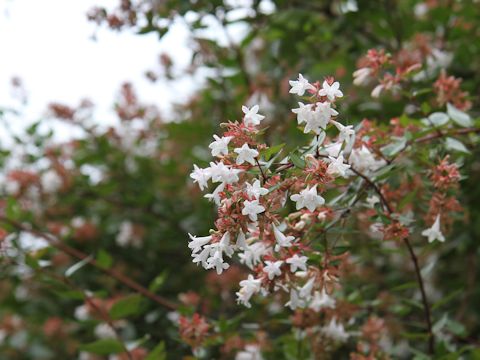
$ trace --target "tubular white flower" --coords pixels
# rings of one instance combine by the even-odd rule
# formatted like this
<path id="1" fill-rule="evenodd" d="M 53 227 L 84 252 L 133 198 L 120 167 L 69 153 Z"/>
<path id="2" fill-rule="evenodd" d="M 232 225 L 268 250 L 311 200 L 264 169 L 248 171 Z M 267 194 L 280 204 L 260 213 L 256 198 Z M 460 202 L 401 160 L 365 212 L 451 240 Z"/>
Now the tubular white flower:
<path id="1" fill-rule="evenodd" d="M 349 335 L 345 330 L 343 325 L 341 323 L 337 324 L 336 320 L 334 317 L 327 326 L 325 326 L 321 329 L 322 333 L 323 333 L 334 340 L 341 342 L 345 342 L 348 339 Z"/>
<path id="2" fill-rule="evenodd" d="M 281 247 L 288 247 L 293 246 L 291 242 L 295 240 L 295 236 L 285 236 L 273 223 L 272 226 L 275 238 L 277 243 L 275 247 L 275 251 L 279 251 Z"/>
<path id="3" fill-rule="evenodd" d="M 315 109 L 312 113 L 306 120 L 306 124 L 304 129 L 304 133 L 313 132 L 318 135 L 323 130 L 325 130 L 332 117 L 338 115 L 337 111 L 331 107 L 330 103 L 326 102 L 317 102 Z"/>
<path id="4" fill-rule="evenodd" d="M 261 187 L 260 180 L 256 179 L 253 184 L 253 185 L 247 182 L 246 184 L 247 188 L 247 194 L 251 197 L 258 199 L 262 196 L 268 194 L 268 189 Z"/>
<path id="5" fill-rule="evenodd" d="M 264 212 L 265 208 L 261 205 L 259 204 L 259 200 L 255 199 L 256 200 L 248 201 L 250 200 L 245 200 L 243 204 L 244 206 L 242 210 L 242 214 L 244 215 L 248 215 L 251 221 L 255 221 L 259 220 L 257 215 Z"/>
<path id="6" fill-rule="evenodd" d="M 422 235 L 428 238 L 428 242 L 431 243 L 436 240 L 443 242 L 445 241 L 445 238 L 441 231 L 440 226 L 440 214 L 438 214 L 434 223 L 431 228 L 426 229 L 422 231 Z"/>
<path id="7" fill-rule="evenodd" d="M 346 172 L 351 166 L 351 165 L 344 163 L 344 158 L 342 153 L 336 158 L 335 158 L 329 155 L 330 163 L 327 169 L 327 173 L 334 176 L 341 176 L 345 178 L 348 177 L 346 173 Z"/>
<path id="8" fill-rule="evenodd" d="M 244 113 L 244 124 L 247 126 L 256 126 L 260 124 L 261 122 L 265 117 L 265 116 L 258 114 L 259 109 L 259 105 L 255 105 L 250 108 L 246 106 L 242 106 L 242 110 Z"/>
<path id="9" fill-rule="evenodd" d="M 209 170 L 212 178 L 212 182 L 223 182 L 227 184 L 237 183 L 239 179 L 238 174 L 243 171 L 239 169 L 235 169 L 230 166 L 228 166 L 221 162 L 215 163 L 211 161 Z"/>
<path id="10" fill-rule="evenodd" d="M 329 85 L 327 81 L 324 81 L 322 85 L 322 89 L 319 90 L 319 95 L 322 96 L 326 96 L 330 101 L 334 101 L 336 97 L 338 98 L 343 97 L 343 93 L 339 90 L 340 86 L 339 82 L 335 82 L 331 85 Z"/>
<path id="11" fill-rule="evenodd" d="M 208 183 L 208 180 L 210 180 L 211 176 L 210 168 L 203 169 L 198 167 L 195 163 L 194 165 L 194 169 L 190 175 L 190 177 L 194 180 L 193 182 L 198 184 L 201 190 L 203 191 L 205 187 L 207 187 Z"/>
<path id="12" fill-rule="evenodd" d="M 315 281 L 315 277 L 311 277 L 300 289 L 299 292 L 299 296 L 307 301 L 308 301 L 311 299 L 311 295 Z"/>
<path id="13" fill-rule="evenodd" d="M 366 172 L 364 173 L 372 172 L 377 170 L 387 163 L 382 159 L 377 161 L 373 155 L 364 144 L 360 149 L 356 148 L 351 151 L 348 162 L 357 170 L 361 172 Z"/>
<path id="14" fill-rule="evenodd" d="M 359 86 L 365 84 L 368 80 L 371 73 L 371 69 L 367 67 L 365 67 L 357 70 L 353 73 L 354 81 L 353 79 L 353 84 Z"/>
<path id="15" fill-rule="evenodd" d="M 308 104 L 306 105 L 300 102 L 298 102 L 299 108 L 292 109 L 291 111 L 297 115 L 297 121 L 299 125 L 310 120 L 310 119 L 313 115 L 313 109 L 312 111 L 313 106 L 312 104 Z"/>
<path id="16" fill-rule="evenodd" d="M 234 137 L 230 136 L 224 137 L 220 137 L 216 135 L 213 135 L 215 141 L 210 144 L 209 147 L 211 151 L 212 156 L 225 155 L 229 154 L 228 153 L 228 145 L 231 140 Z"/>
<path id="17" fill-rule="evenodd" d="M 255 165 L 255 159 L 259 154 L 257 150 L 253 149 L 250 148 L 246 142 L 245 144 L 243 144 L 241 148 L 236 148 L 235 147 L 234 152 L 238 154 L 237 158 L 236 159 L 236 165 L 240 165 L 246 162 L 250 163 L 251 165 Z"/>
<path id="18" fill-rule="evenodd" d="M 257 242 L 247 246 L 243 253 L 240 253 L 239 256 L 240 262 L 244 264 L 251 269 L 252 269 L 256 266 L 261 263 L 261 258 L 267 253 L 268 253 L 270 248 L 266 247 L 262 242 Z"/>
<path id="19" fill-rule="evenodd" d="M 270 261 L 265 261 L 266 266 L 262 270 L 268 275 L 268 279 L 272 281 L 275 276 L 279 276 L 281 275 L 281 271 L 280 267 L 282 266 L 284 262 L 280 260 L 274 262 Z"/>
<path id="20" fill-rule="evenodd" d="M 308 259 L 306 256 L 299 256 L 298 254 L 294 254 L 292 257 L 287 259 L 286 263 L 290 265 L 290 268 L 291 272 L 296 272 L 297 270 L 306 271 L 306 263 Z"/>
<path id="21" fill-rule="evenodd" d="M 292 201 L 296 202 L 296 209 L 299 210 L 305 206 L 309 211 L 313 212 L 319 206 L 323 205 L 325 202 L 324 198 L 317 194 L 317 188 L 316 190 L 317 184 L 311 188 L 308 188 L 301 191 L 300 194 L 295 194 L 290 197 Z"/>
<path id="22" fill-rule="evenodd" d="M 315 312 L 319 312 L 321 309 L 328 308 L 332 308 L 332 310 L 335 306 L 335 299 L 331 297 L 326 293 L 325 288 L 323 288 L 321 292 L 317 291 L 314 292 L 314 295 L 312 300 L 310 304 L 309 303 L 309 308 L 315 311 Z"/>
<path id="23" fill-rule="evenodd" d="M 315 87 L 309 83 L 307 79 L 302 76 L 302 74 L 299 74 L 298 78 L 295 82 L 295 80 L 290 80 L 289 83 L 291 87 L 289 93 L 294 94 L 296 94 L 300 96 L 303 96 L 307 90 L 315 90 Z"/>
<path id="24" fill-rule="evenodd" d="M 344 125 L 336 121 L 331 121 L 337 128 L 340 132 L 338 141 L 341 142 L 345 142 L 347 148 L 348 146 L 349 148 L 354 139 L 355 135 L 355 130 L 353 129 L 353 125 L 344 126 Z"/>
<path id="25" fill-rule="evenodd" d="M 249 308 L 251 307 L 250 300 L 252 296 L 260 291 L 261 287 L 261 279 L 256 279 L 250 274 L 247 279 L 243 280 L 239 283 L 241 287 L 239 291 L 236 293 L 237 297 L 237 302 Z"/>
<path id="26" fill-rule="evenodd" d="M 213 200 L 217 206 L 220 206 L 220 196 L 219 194 L 223 191 L 225 187 L 225 183 L 222 182 L 221 184 L 217 186 L 213 192 L 214 193 L 205 194 L 204 197 L 210 201 L 212 201 Z"/>
<path id="27" fill-rule="evenodd" d="M 212 237 L 210 234 L 210 236 L 198 237 L 193 235 L 189 233 L 190 234 L 188 234 L 191 240 L 188 245 L 188 246 L 192 251 L 192 253 L 197 253 L 201 250 L 203 246 L 207 244 L 211 241 Z"/>
<path id="28" fill-rule="evenodd" d="M 305 301 L 299 298 L 297 290 L 293 289 L 291 289 L 290 292 L 290 300 L 284 305 L 292 310 L 296 310 L 298 308 L 304 308 L 305 306 Z"/>

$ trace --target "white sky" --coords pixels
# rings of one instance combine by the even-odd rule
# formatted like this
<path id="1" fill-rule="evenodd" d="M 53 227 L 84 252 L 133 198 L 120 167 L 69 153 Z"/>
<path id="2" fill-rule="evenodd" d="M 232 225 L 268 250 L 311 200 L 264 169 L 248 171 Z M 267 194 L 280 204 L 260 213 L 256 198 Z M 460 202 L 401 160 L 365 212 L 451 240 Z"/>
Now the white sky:
<path id="1" fill-rule="evenodd" d="M 158 69 L 158 55 L 163 52 L 168 53 L 174 60 L 174 73 L 178 75 L 189 65 L 192 52 L 189 48 L 189 32 L 182 21 L 176 21 L 164 38 L 160 42 L 156 34 L 137 35 L 130 31 L 117 32 L 97 26 L 86 19 L 86 12 L 94 6 L 100 5 L 110 9 L 118 5 L 119 0 L 0 0 L 0 108 L 12 108 L 21 110 L 22 117 L 7 117 L 8 126 L 18 133 L 29 124 L 41 118 L 50 102 L 58 102 L 73 106 L 78 105 L 81 99 L 88 98 L 96 104 L 95 122 L 101 124 L 113 124 L 118 121 L 112 110 L 121 83 L 128 81 L 133 83 L 141 101 L 157 105 L 168 118 L 172 103 L 185 101 L 201 84 L 207 72 L 199 72 L 193 78 L 187 75 L 170 83 L 160 79 L 155 85 L 145 78 L 144 71 Z M 227 44 L 227 37 L 213 17 L 205 19 L 208 29 L 197 34 L 214 39 L 221 44 Z M 12 98 L 11 80 L 14 75 L 21 78 L 28 94 L 28 104 L 20 108 L 18 100 Z M 252 0 L 229 0 L 238 8 L 229 15 L 241 17 L 249 12 Z M 63 139 L 75 136 L 71 127 L 57 123 L 50 124 L 55 127 L 55 138 Z M 238 42 L 243 36 L 247 24 L 237 23 L 228 28 L 230 38 Z M 270 0 L 262 0 L 261 11 L 268 13 L 274 10 Z M 0 127 L 0 140 L 10 143 L 6 132 Z M 189 13 L 189 17 L 195 17 L 195 13 Z M 96 33 L 96 40 L 91 39 Z"/>
<path id="2" fill-rule="evenodd" d="M 75 105 L 83 98 L 88 97 L 97 105 L 96 120 L 110 124 L 114 119 L 111 110 L 120 85 L 123 81 L 133 81 L 142 101 L 154 103 L 168 113 L 169 106 L 172 102 L 181 98 L 177 92 L 181 89 L 183 97 L 193 85 L 191 79 L 185 87 L 185 82 L 178 84 L 172 90 L 172 84 L 158 83 L 153 85 L 143 75 L 146 70 L 157 68 L 158 55 L 163 51 L 174 54 L 176 62 L 184 65 L 188 63 L 191 53 L 187 46 L 188 40 L 187 30 L 179 23 L 174 26 L 166 37 L 160 43 L 156 34 L 139 36 L 127 31 L 119 33 L 104 29 L 97 30 L 97 42 L 91 39 L 97 27 L 86 20 L 86 12 L 93 6 L 98 4 L 110 8 L 118 4 L 118 0 L 0 0 L 0 107 L 16 105 L 11 96 L 10 78 L 15 75 L 21 78 L 28 92 L 29 103 L 23 111 L 22 122 L 30 122 L 39 118 L 44 112 L 48 103 L 54 101 Z"/>

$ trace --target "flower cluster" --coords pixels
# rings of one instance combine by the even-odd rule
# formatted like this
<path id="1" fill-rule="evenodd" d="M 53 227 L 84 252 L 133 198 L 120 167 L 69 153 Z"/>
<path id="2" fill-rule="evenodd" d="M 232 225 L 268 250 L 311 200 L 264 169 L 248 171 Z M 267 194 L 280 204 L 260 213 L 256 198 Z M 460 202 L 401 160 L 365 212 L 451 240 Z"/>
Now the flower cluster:
<path id="1" fill-rule="evenodd" d="M 285 305 L 291 309 L 309 308 L 317 312 L 325 308 L 335 308 L 335 300 L 331 295 L 336 285 L 340 269 L 338 258 L 328 253 L 320 253 L 311 243 L 314 236 L 309 230 L 324 227 L 334 216 L 334 208 L 328 204 L 325 195 L 334 185 L 337 178 L 356 178 L 359 173 L 371 173 L 385 165 L 385 161 L 379 158 L 362 143 L 355 141 L 355 131 L 352 125 L 345 125 L 338 120 L 339 114 L 336 101 L 343 96 L 339 83 L 331 77 L 320 83 L 312 84 L 300 74 L 297 80 L 290 81 L 291 88 L 290 93 L 303 96 L 307 93 L 307 103 L 301 102 L 292 111 L 304 133 L 313 135 L 310 145 L 278 161 L 281 151 L 273 155 L 268 145 L 257 142 L 261 124 L 265 117 L 259 113 L 259 106 L 243 107 L 243 122 L 230 122 L 222 126 L 227 130 L 221 135 L 213 135 L 214 140 L 209 146 L 212 156 L 218 159 L 205 168 L 195 166 L 190 178 L 204 191 L 210 182 L 216 184 L 215 190 L 204 196 L 218 205 L 218 218 L 215 223 L 216 229 L 211 230 L 209 235 L 197 237 L 191 234 L 188 246 L 192 252 L 193 262 L 220 274 L 230 267 L 228 260 L 237 254 L 240 262 L 250 269 L 248 277 L 240 282 L 240 288 L 237 293 L 237 302 L 248 307 L 253 296 L 259 294 L 266 295 L 276 293 L 285 294 Z M 343 326 L 332 319 L 331 327 L 343 332 Z M 310 261 L 314 254 L 322 258 L 321 264 Z M 335 136 L 330 136 L 330 129 L 334 130 Z"/>

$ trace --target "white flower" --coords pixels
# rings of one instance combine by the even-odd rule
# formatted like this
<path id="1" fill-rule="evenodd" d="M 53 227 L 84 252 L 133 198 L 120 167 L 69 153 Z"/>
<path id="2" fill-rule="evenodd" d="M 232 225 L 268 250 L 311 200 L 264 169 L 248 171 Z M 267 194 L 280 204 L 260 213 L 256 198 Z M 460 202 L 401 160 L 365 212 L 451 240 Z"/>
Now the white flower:
<path id="1" fill-rule="evenodd" d="M 372 90 L 371 95 L 374 98 L 378 98 L 383 90 L 385 85 L 379 84 Z"/>
<path id="2" fill-rule="evenodd" d="M 76 307 L 74 311 L 74 316 L 77 320 L 84 321 L 89 319 L 90 318 L 89 311 L 88 307 L 86 305 L 82 305 L 77 307 Z"/>
<path id="3" fill-rule="evenodd" d="M 365 84 L 368 80 L 369 77 L 371 73 L 371 69 L 367 67 L 363 68 L 361 68 L 357 70 L 353 73 L 354 81 L 353 79 L 353 84 L 359 86 Z"/>
<path id="4" fill-rule="evenodd" d="M 232 136 L 224 137 L 220 137 L 216 135 L 213 135 L 215 141 L 210 144 L 209 147 L 211 151 L 212 156 L 225 155 L 229 154 L 228 153 L 228 145 L 230 141 L 233 137 Z"/>
<path id="5" fill-rule="evenodd" d="M 192 251 L 193 254 L 198 253 L 201 249 L 202 251 L 202 247 L 209 243 L 211 241 L 212 237 L 211 235 L 202 237 L 199 237 L 192 235 L 190 233 L 188 234 L 191 240 L 188 245 L 188 246 Z"/>
<path id="6" fill-rule="evenodd" d="M 428 242 L 430 243 L 436 240 L 443 242 L 445 241 L 445 238 L 441 231 L 440 226 L 440 214 L 438 214 L 434 223 L 431 228 L 425 229 L 422 233 L 423 236 L 428 237 Z"/>
<path id="7" fill-rule="evenodd" d="M 235 147 L 234 152 L 238 154 L 237 158 L 236 159 L 236 165 L 240 165 L 246 162 L 250 163 L 251 165 L 255 165 L 255 159 L 259 154 L 257 150 L 253 149 L 250 148 L 246 142 L 245 144 L 243 144 L 241 148 L 236 148 Z"/>
<path id="8" fill-rule="evenodd" d="M 308 301 L 311 297 L 311 293 L 313 289 L 313 286 L 315 282 L 315 277 L 312 277 L 305 283 L 303 287 L 300 288 L 299 295 L 302 298 Z"/>
<path id="9" fill-rule="evenodd" d="M 348 339 L 349 335 L 345 330 L 342 324 L 337 324 L 336 320 L 334 317 L 327 326 L 322 327 L 321 331 L 326 335 L 334 340 L 342 342 L 344 342 Z"/>
<path id="10" fill-rule="evenodd" d="M 251 125 L 255 126 L 260 124 L 260 123 L 265 117 L 265 116 L 258 114 L 259 106 L 255 105 L 249 109 L 248 107 L 244 106 L 242 106 L 242 110 L 244 113 L 244 122 L 246 126 L 250 126 Z"/>
<path id="11" fill-rule="evenodd" d="M 296 272 L 297 270 L 306 271 L 306 263 L 308 259 L 306 256 L 299 256 L 298 254 L 294 254 L 292 257 L 287 259 L 286 263 L 290 265 L 290 268 L 291 272 Z"/>
<path id="12" fill-rule="evenodd" d="M 5 188 L 4 186 L 5 192 L 9 195 L 14 195 L 18 194 L 21 188 L 20 183 L 12 179 L 9 179 L 5 184 Z"/>
<path id="13" fill-rule="evenodd" d="M 313 113 L 312 109 L 313 105 L 312 104 L 308 104 L 306 105 L 300 102 L 298 102 L 299 108 L 292 109 L 293 113 L 297 114 L 297 121 L 299 125 L 303 123 L 308 121 L 313 115 Z"/>
<path id="14" fill-rule="evenodd" d="M 427 58 L 427 67 L 431 69 L 431 70 L 440 69 L 444 69 L 448 67 L 451 63 L 453 58 L 453 54 L 449 52 L 445 52 L 439 49 L 435 48 L 431 49 L 431 53 Z"/>
<path id="15" fill-rule="evenodd" d="M 216 250 L 212 256 L 208 258 L 206 263 L 207 263 L 206 269 L 215 268 L 218 275 L 220 275 L 223 271 L 224 270 L 228 269 L 230 265 L 223 260 L 223 255 L 221 251 L 220 250 Z"/>
<path id="16" fill-rule="evenodd" d="M 207 185 L 209 179 L 210 181 L 211 175 L 210 168 L 205 169 L 199 168 L 195 163 L 194 165 L 194 169 L 190 176 L 199 186 L 202 191 Z"/>
<path id="17" fill-rule="evenodd" d="M 135 234 L 134 225 L 129 221 L 123 221 L 120 226 L 120 230 L 115 239 L 117 244 L 122 247 L 131 246 L 139 248 L 142 244 L 142 240 L 139 236 Z"/>
<path id="18" fill-rule="evenodd" d="M 251 269 L 252 269 L 261 262 L 261 258 L 266 254 L 269 249 L 262 242 L 258 242 L 251 245 L 247 246 L 243 253 L 239 253 L 240 262 L 244 264 Z"/>
<path id="19" fill-rule="evenodd" d="M 321 133 L 321 129 L 325 129 L 331 118 L 331 116 L 339 115 L 337 111 L 331 108 L 330 103 L 326 102 L 322 103 L 318 102 L 314 111 L 312 111 L 311 115 L 305 120 L 306 124 L 304 129 L 304 133 L 307 133 L 311 131 L 318 135 Z"/>
<path id="20" fill-rule="evenodd" d="M 347 177 L 346 172 L 351 166 L 345 163 L 344 164 L 344 159 L 343 154 L 340 154 L 337 159 L 331 156 L 329 156 L 330 161 L 331 161 L 327 169 L 327 173 L 334 176 L 341 176 L 345 178 Z"/>
<path id="21" fill-rule="evenodd" d="M 302 190 L 299 194 L 295 194 L 290 197 L 292 201 L 296 201 L 296 209 L 298 210 L 304 207 L 306 207 L 309 211 L 313 212 L 319 206 L 323 205 L 325 202 L 324 198 L 317 194 L 316 184 L 311 189 L 307 187 L 307 189 Z"/>
<path id="22" fill-rule="evenodd" d="M 236 360 L 263 360 L 263 358 L 261 354 L 260 347 L 257 345 L 249 344 L 247 345 L 246 345 L 244 350 L 237 353 L 235 359 Z"/>
<path id="23" fill-rule="evenodd" d="M 373 208 L 374 208 L 375 204 L 379 203 L 380 201 L 379 197 L 375 195 L 374 195 L 367 197 L 366 201 L 368 205 L 368 207 Z"/>
<path id="24" fill-rule="evenodd" d="M 236 247 L 240 249 L 247 249 L 248 246 L 246 242 L 246 237 L 242 230 L 241 229 L 237 235 L 236 246 Z"/>
<path id="25" fill-rule="evenodd" d="M 200 253 L 192 253 L 193 260 L 191 261 L 194 263 L 201 263 L 203 267 L 207 269 L 208 267 L 207 261 L 209 258 L 212 249 L 211 245 L 205 245 L 203 249 Z"/>
<path id="26" fill-rule="evenodd" d="M 82 227 L 86 224 L 86 220 L 82 217 L 74 217 L 71 222 L 72 227 L 74 228 L 78 228 Z"/>
<path id="27" fill-rule="evenodd" d="M 235 169 L 230 166 L 228 166 L 221 162 L 217 163 L 210 162 L 210 166 L 209 171 L 211 175 L 213 182 L 222 182 L 228 184 L 238 182 L 239 179 L 238 174 L 243 171 L 239 169 Z"/>
<path id="28" fill-rule="evenodd" d="M 343 93 L 339 89 L 340 85 L 339 82 L 335 82 L 331 85 L 330 86 L 326 80 L 325 80 L 322 85 L 322 89 L 319 90 L 319 95 L 322 96 L 326 96 L 330 101 L 334 101 L 336 96 L 337 97 L 339 98 L 343 97 Z"/>
<path id="29" fill-rule="evenodd" d="M 349 157 L 349 163 L 357 170 L 361 172 L 368 172 L 372 171 L 372 172 L 377 170 L 387 163 L 382 159 L 377 161 L 373 155 L 365 145 L 361 145 L 363 146 L 359 149 L 357 148 L 352 150 Z"/>
<path id="30" fill-rule="evenodd" d="M 274 234 L 277 244 L 275 247 L 275 251 L 279 251 L 281 247 L 288 247 L 292 246 L 291 242 L 296 239 L 295 238 L 294 236 L 285 236 L 273 223 L 272 226 Z"/>
<path id="31" fill-rule="evenodd" d="M 274 262 L 270 261 L 266 261 L 265 263 L 266 265 L 263 269 L 264 272 L 267 273 L 269 281 L 270 280 L 274 280 L 272 279 L 276 276 L 280 276 L 281 272 L 280 267 L 281 267 L 283 263 L 284 262 L 280 260 Z"/>
<path id="32" fill-rule="evenodd" d="M 338 141 L 341 142 L 345 141 L 346 145 L 346 147 L 349 147 L 352 143 L 354 139 L 355 135 L 355 130 L 353 129 L 353 125 L 344 126 L 344 125 L 336 121 L 332 121 L 332 123 L 336 126 L 339 131 L 340 132 Z"/>
<path id="33" fill-rule="evenodd" d="M 244 215 L 248 215 L 251 221 L 257 221 L 258 218 L 257 215 L 265 211 L 265 208 L 261 205 L 259 204 L 259 200 L 256 199 L 251 201 L 247 200 L 244 201 L 244 206 L 242 210 L 242 214 Z"/>
<path id="34" fill-rule="evenodd" d="M 260 291 L 261 285 L 261 279 L 256 279 L 250 274 L 247 279 L 243 280 L 239 283 L 241 287 L 239 291 L 236 293 L 237 297 L 237 302 L 247 307 L 251 307 L 249 301 L 252 296 Z"/>
<path id="35" fill-rule="evenodd" d="M 63 181 L 62 179 L 56 171 L 52 169 L 45 171 L 41 176 L 41 179 L 40 179 L 43 191 L 50 194 L 57 192 L 62 186 L 63 185 Z"/>
<path id="36" fill-rule="evenodd" d="M 303 96 L 306 90 L 315 90 L 315 87 L 308 82 L 308 80 L 303 77 L 302 74 L 299 74 L 297 81 L 291 80 L 290 79 L 289 83 L 291 87 L 289 93 L 294 94 L 296 94 L 300 96 Z"/>
<path id="37" fill-rule="evenodd" d="M 94 330 L 94 333 L 97 338 L 102 339 L 115 338 L 116 336 L 115 330 L 108 324 L 106 323 L 101 323 L 96 326 Z"/>
<path id="38" fill-rule="evenodd" d="M 225 183 L 222 182 L 221 184 L 217 186 L 213 192 L 214 193 L 205 194 L 204 197 L 211 201 L 212 200 L 214 201 L 217 206 L 219 206 L 221 201 L 220 200 L 220 196 L 219 194 L 223 191 L 225 187 Z"/>
<path id="39" fill-rule="evenodd" d="M 305 301 L 299 298 L 297 290 L 293 289 L 291 289 L 290 294 L 290 299 L 285 305 L 285 306 L 290 307 L 291 310 L 294 310 L 298 308 L 302 308 L 305 307 Z"/>
<path id="40" fill-rule="evenodd" d="M 309 307 L 310 308 L 316 312 L 318 312 L 323 308 L 334 308 L 335 306 L 335 300 L 326 293 L 325 288 L 323 288 L 321 292 L 317 291 L 314 292 L 314 295 Z"/>
<path id="41" fill-rule="evenodd" d="M 335 142 L 337 143 L 332 143 L 328 145 L 325 146 L 324 150 L 327 152 L 328 156 L 338 157 L 340 153 L 343 143 L 341 142 Z"/>
<path id="42" fill-rule="evenodd" d="M 246 184 L 247 188 L 247 194 L 251 197 L 258 199 L 262 196 L 267 194 L 268 193 L 268 189 L 261 187 L 260 180 L 256 179 L 252 186 L 251 184 L 247 182 Z"/>

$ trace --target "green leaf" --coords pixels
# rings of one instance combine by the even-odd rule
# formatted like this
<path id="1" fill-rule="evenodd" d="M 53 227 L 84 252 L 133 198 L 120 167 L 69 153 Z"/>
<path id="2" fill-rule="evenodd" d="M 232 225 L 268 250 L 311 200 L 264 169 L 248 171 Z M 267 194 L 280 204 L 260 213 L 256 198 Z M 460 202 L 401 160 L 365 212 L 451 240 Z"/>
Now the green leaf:
<path id="1" fill-rule="evenodd" d="M 110 311 L 110 316 L 114 319 L 120 319 L 132 315 L 136 315 L 140 313 L 142 309 L 142 296 L 135 294 L 137 295 L 131 295 L 124 298 L 115 303 L 112 307 Z"/>
<path id="2" fill-rule="evenodd" d="M 454 122 L 463 127 L 469 127 L 473 125 L 473 123 L 469 115 L 466 113 L 458 109 L 454 106 L 448 102 L 447 107 L 447 112 L 450 117 Z"/>
<path id="3" fill-rule="evenodd" d="M 268 148 L 261 152 L 261 155 L 264 157 L 265 161 L 269 161 L 272 156 L 277 153 L 281 151 L 281 150 L 285 145 L 285 143 L 281 143 L 283 144 L 276 145 Z"/>
<path id="4" fill-rule="evenodd" d="M 444 297 L 440 300 L 436 302 L 436 303 L 432 305 L 432 310 L 436 310 L 438 308 L 443 306 L 448 303 L 454 299 L 460 294 L 463 292 L 463 289 L 457 289 L 457 290 L 451 293 Z"/>
<path id="5" fill-rule="evenodd" d="M 98 264 L 99 265 L 103 268 L 107 269 L 111 267 L 113 263 L 113 260 L 111 256 L 104 250 L 102 249 L 101 248 L 97 254 L 97 256 L 96 260 Z"/>
<path id="6" fill-rule="evenodd" d="M 297 168 L 304 169 L 306 165 L 306 161 L 296 154 L 292 152 L 289 156 L 292 162 Z"/>
<path id="7" fill-rule="evenodd" d="M 416 288 L 418 287 L 418 283 L 414 281 L 399 285 L 391 289 L 391 291 L 402 291 L 407 289 Z"/>
<path id="8" fill-rule="evenodd" d="M 449 116 L 446 114 L 442 112 L 434 112 L 428 116 L 428 120 L 435 126 L 438 127 L 446 124 L 449 120 Z"/>
<path id="9" fill-rule="evenodd" d="M 466 153 L 470 153 L 470 152 L 462 142 L 456 139 L 449 137 L 445 139 L 445 145 L 447 149 L 457 151 Z"/>
<path id="10" fill-rule="evenodd" d="M 104 355 L 115 354 L 120 353 L 124 351 L 124 347 L 118 340 L 112 339 L 103 339 L 87 344 L 81 345 L 80 350 L 92 353 L 99 355 Z"/>
<path id="11" fill-rule="evenodd" d="M 164 270 L 166 271 L 164 271 L 153 279 L 149 286 L 149 290 L 152 292 L 155 292 L 159 290 L 163 285 L 168 276 L 168 271 Z"/>
<path id="12" fill-rule="evenodd" d="M 65 276 L 68 277 L 72 276 L 75 272 L 79 270 L 86 265 L 93 259 L 92 254 L 84 259 L 76 263 L 70 267 L 65 271 Z"/>
<path id="13" fill-rule="evenodd" d="M 403 138 L 396 139 L 396 141 L 385 146 L 384 146 L 380 149 L 383 154 L 388 157 L 392 156 L 403 150 L 405 147 L 407 142 L 406 138 L 402 137 Z"/>
<path id="14" fill-rule="evenodd" d="M 165 343 L 162 341 L 153 349 L 145 359 L 146 360 L 166 360 L 166 354 Z"/>

